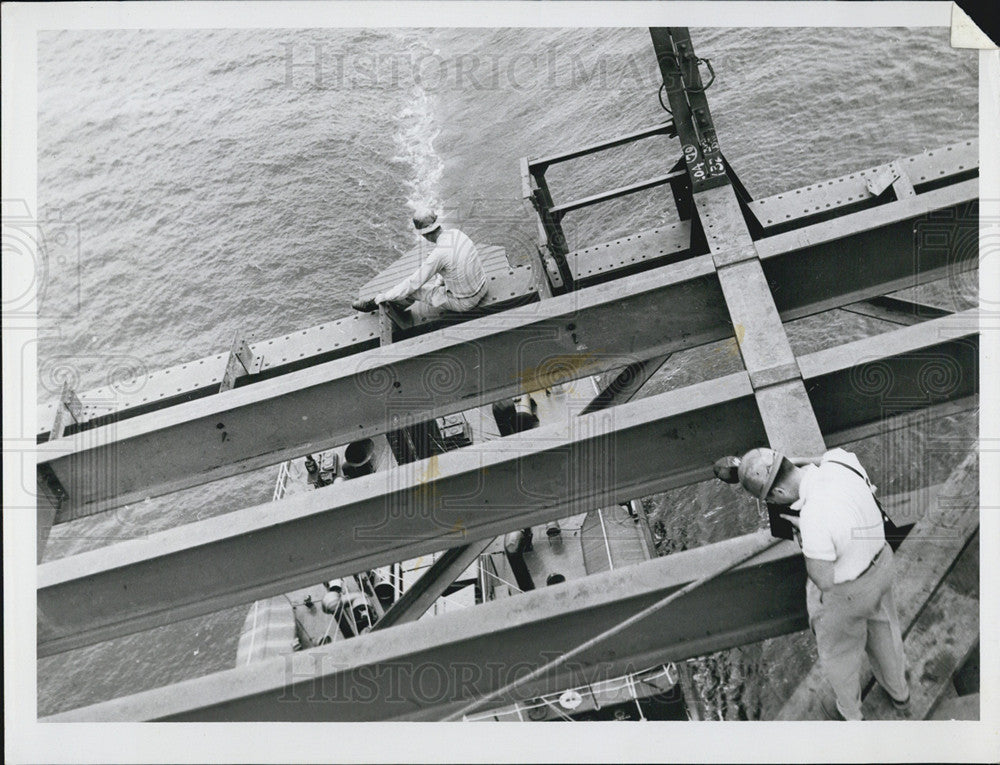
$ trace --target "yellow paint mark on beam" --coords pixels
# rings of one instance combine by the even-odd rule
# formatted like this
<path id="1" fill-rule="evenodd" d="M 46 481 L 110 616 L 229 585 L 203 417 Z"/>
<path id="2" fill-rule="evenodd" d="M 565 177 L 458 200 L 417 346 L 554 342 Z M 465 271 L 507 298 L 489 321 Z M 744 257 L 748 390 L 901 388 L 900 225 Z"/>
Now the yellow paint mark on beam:
<path id="1" fill-rule="evenodd" d="M 520 378 L 522 389 L 526 391 L 535 391 L 550 388 L 560 382 L 585 376 L 590 368 L 596 367 L 596 356 L 592 353 L 579 353 L 553 356 L 547 359 L 536 367 L 532 367 L 521 371 Z"/>

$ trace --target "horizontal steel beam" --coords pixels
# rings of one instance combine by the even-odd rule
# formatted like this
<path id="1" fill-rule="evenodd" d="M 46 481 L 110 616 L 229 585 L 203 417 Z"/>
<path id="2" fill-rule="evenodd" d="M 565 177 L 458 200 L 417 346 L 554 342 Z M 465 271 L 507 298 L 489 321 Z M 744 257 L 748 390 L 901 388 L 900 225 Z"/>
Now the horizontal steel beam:
<path id="1" fill-rule="evenodd" d="M 596 194 L 567 203 L 554 206 L 548 211 L 558 218 L 572 211 L 604 202 L 609 201 L 658 186 L 664 185 L 677 178 L 686 177 L 686 171 L 679 171 L 666 174 Z"/>
<path id="2" fill-rule="evenodd" d="M 747 374 L 738 373 L 498 440 L 456 451 L 336 485 L 51 562 L 38 567 L 39 655 L 46 655 L 285 592 L 321 581 L 452 547 L 603 506 L 710 478 L 712 462 L 721 454 L 736 453 L 767 441 Z M 799 365 L 826 439 L 835 439 L 838 432 L 914 409 L 968 397 L 978 391 L 974 370 L 978 340 L 975 312 L 968 312 L 799 358 Z M 934 370 L 939 367 L 960 372 L 951 383 Z M 889 387 L 869 380 L 891 379 Z"/>
<path id="3" fill-rule="evenodd" d="M 60 508 L 56 523 L 130 502 L 274 464 L 308 453 L 614 368 L 646 358 L 730 336 L 732 332 L 710 260 L 702 258 L 651 271 L 624 283 L 610 284 L 524 306 L 265 381 L 38 445 L 40 474 L 54 476 L 67 495 Z M 679 314 L 669 316 L 659 309 L 668 304 Z"/>
<path id="4" fill-rule="evenodd" d="M 948 276 L 978 264 L 978 180 L 970 180 L 836 219 L 758 240 L 755 244 L 782 320 L 787 321 Z"/>
<path id="5" fill-rule="evenodd" d="M 226 367 L 226 354 L 217 354 L 146 374 L 139 358 L 113 357 L 109 363 L 108 386 L 80 393 L 83 421 L 119 416 L 125 412 L 132 416 L 160 409 L 216 392 Z M 283 358 L 295 368 L 314 365 L 377 346 L 377 325 L 368 315 L 355 315 L 289 334 L 251 343 L 253 351 L 264 356 L 262 370 L 284 367 Z M 867 195 L 865 170 L 857 173 L 751 202 L 751 211 L 760 216 L 765 206 L 771 210 L 772 222 L 783 222 L 798 228 L 831 216 L 842 216 L 856 208 L 857 201 Z M 978 141 L 972 140 L 891 162 L 911 177 L 923 193 L 930 187 L 952 184 L 978 170 Z M 49 403 L 38 407 L 39 436 L 46 440 L 58 405 Z M 40 376 L 52 387 L 61 377 L 57 372 L 73 359 L 57 359 L 54 366 L 40 371 Z M 528 159 L 522 159 L 522 172 L 526 198 L 531 196 Z M 620 138 L 625 142 L 662 130 L 663 125 Z M 605 246 L 598 245 L 579 252 L 591 255 Z M 605 263 L 600 280 L 613 270 Z M 774 232 L 781 230 L 779 226 L 764 227 Z M 581 270 L 592 269 L 590 265 L 582 264 Z"/>
<path id="6" fill-rule="evenodd" d="M 680 553 L 363 636 L 348 642 L 340 642 L 58 714 L 43 721 L 284 721 L 437 720 L 618 623 L 688 583 L 722 568 L 761 544 L 766 532 Z M 682 597 L 634 627 L 516 691 L 520 700 L 641 669 L 805 628 L 804 564 L 797 547 L 788 541 Z M 513 700 L 500 697 L 497 707 Z"/>
<path id="7" fill-rule="evenodd" d="M 550 165 L 574 159 L 640 140 L 652 136 L 664 134 L 672 137 L 676 135 L 676 129 L 672 120 L 668 120 L 664 123 L 619 136 L 615 138 L 580 147 L 567 151 L 534 160 L 530 159 L 523 160 L 525 166 L 531 170 L 543 172 Z"/>
<path id="8" fill-rule="evenodd" d="M 970 139 L 882 165 L 853 171 L 848 174 L 799 188 L 787 190 L 768 197 L 749 201 L 748 208 L 766 231 L 806 225 L 816 220 L 842 214 L 852 209 L 879 203 L 868 187 L 868 182 L 887 170 L 905 178 L 908 186 L 922 193 L 929 187 L 978 173 L 979 155 L 978 140 Z"/>
<path id="9" fill-rule="evenodd" d="M 38 445 L 40 477 L 53 477 L 66 494 L 55 521 L 59 523 L 94 512 L 281 462 L 286 459 L 544 387 L 733 335 L 731 325 L 710 256 L 703 256 L 455 326 L 426 337 L 412 339 L 110 425 Z M 755 242 L 778 310 L 785 321 L 933 279 L 977 264 L 976 181 L 968 181 L 883 206 Z M 926 238 L 914 247 L 914 231 Z"/>

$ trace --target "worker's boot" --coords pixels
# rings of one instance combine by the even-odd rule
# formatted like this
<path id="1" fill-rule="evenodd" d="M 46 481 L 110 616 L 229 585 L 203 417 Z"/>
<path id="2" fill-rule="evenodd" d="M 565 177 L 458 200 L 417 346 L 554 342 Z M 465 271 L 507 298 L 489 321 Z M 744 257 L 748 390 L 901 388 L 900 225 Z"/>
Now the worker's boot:
<path id="1" fill-rule="evenodd" d="M 378 305 L 372 297 L 367 299 L 362 299 L 356 300 L 351 304 L 353 309 L 360 312 L 370 313 L 378 310 Z"/>

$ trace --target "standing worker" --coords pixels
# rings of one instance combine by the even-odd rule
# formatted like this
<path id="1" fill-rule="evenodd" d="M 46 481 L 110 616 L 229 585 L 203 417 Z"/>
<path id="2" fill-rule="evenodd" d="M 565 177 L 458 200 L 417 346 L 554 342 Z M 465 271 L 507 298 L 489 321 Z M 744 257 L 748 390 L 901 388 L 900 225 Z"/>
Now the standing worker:
<path id="1" fill-rule="evenodd" d="M 901 634 L 893 593 L 893 553 L 885 538 L 881 512 L 874 498 L 874 490 L 865 471 L 854 454 L 838 448 L 825 453 L 820 460 L 792 460 L 771 449 L 761 448 L 749 451 L 738 464 L 738 478 L 742 487 L 759 499 L 800 511 L 799 516 L 783 514 L 798 530 L 808 575 L 806 595 L 810 626 L 816 638 L 821 669 L 835 692 L 835 709 L 829 698 L 822 699 L 825 713 L 833 719 L 862 720 L 860 676 L 863 654 L 867 653 L 875 677 L 901 712 L 907 710 L 910 699 Z"/>
<path id="2" fill-rule="evenodd" d="M 351 305 L 356 311 L 371 312 L 377 310 L 380 303 L 399 303 L 406 308 L 418 299 L 433 306 L 459 312 L 469 311 L 485 297 L 487 290 L 486 276 L 478 251 L 470 238 L 457 229 L 443 230 L 434 211 L 420 210 L 412 219 L 418 233 L 434 246 L 421 265 L 412 275 L 387 291 L 370 298 L 358 300 Z"/>

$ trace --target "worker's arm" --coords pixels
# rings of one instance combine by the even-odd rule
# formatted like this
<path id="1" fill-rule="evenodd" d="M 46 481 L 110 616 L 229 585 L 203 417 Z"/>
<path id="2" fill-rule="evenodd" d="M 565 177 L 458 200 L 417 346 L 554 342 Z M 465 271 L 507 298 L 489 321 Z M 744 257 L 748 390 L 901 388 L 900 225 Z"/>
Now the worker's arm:
<path id="1" fill-rule="evenodd" d="M 821 591 L 825 591 L 834 586 L 834 562 L 805 557 L 806 570 L 809 578 Z"/>
<path id="2" fill-rule="evenodd" d="M 383 293 L 376 296 L 375 300 L 379 303 L 395 300 L 399 300 L 410 295 L 430 279 L 439 270 L 439 258 L 435 247 L 416 271 L 409 277 Z"/>
<path id="3" fill-rule="evenodd" d="M 834 561 L 805 556 L 806 571 L 809 578 L 822 592 L 834 586 Z M 801 517 L 789 514 L 781 514 L 781 517 L 789 521 L 793 526 L 795 530 L 796 541 L 802 546 L 801 529 Z"/>

